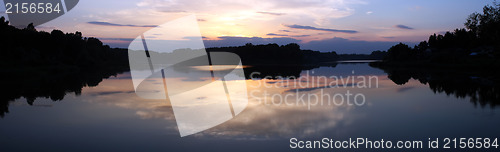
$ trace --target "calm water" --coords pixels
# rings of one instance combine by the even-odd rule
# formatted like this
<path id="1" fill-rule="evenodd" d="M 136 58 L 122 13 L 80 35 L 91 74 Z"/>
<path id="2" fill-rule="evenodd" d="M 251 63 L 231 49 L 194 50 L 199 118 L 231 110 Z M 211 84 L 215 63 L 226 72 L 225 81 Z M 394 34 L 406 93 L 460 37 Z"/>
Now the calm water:
<path id="1" fill-rule="evenodd" d="M 325 137 L 344 140 L 358 137 L 389 140 L 421 140 L 425 141 L 429 138 L 458 137 L 500 137 L 500 111 L 495 107 L 498 97 L 496 92 L 480 92 L 476 90 L 488 90 L 481 86 L 475 86 L 470 84 L 488 83 L 487 79 L 473 76 L 436 75 L 407 74 L 393 71 L 388 74 L 382 70 L 370 67 L 367 63 L 354 64 L 350 63 L 343 63 L 333 67 L 321 67 L 303 71 L 299 74 L 303 77 L 328 77 L 324 82 L 334 82 L 333 76 L 345 78 L 355 76 L 357 81 L 358 76 L 376 78 L 378 86 L 373 81 L 371 87 L 360 88 L 350 83 L 339 84 L 336 88 L 320 85 L 304 87 L 294 87 L 290 80 L 246 80 L 249 96 L 248 105 L 239 115 L 224 123 L 199 133 L 181 138 L 177 126 L 171 107 L 166 100 L 148 100 L 140 98 L 135 94 L 130 73 L 124 73 L 104 80 L 94 87 L 84 87 L 79 95 L 67 94 L 61 101 L 53 101 L 47 98 L 37 98 L 31 106 L 26 102 L 27 98 L 21 98 L 11 102 L 4 117 L 0 119 L 0 151 L 26 151 L 30 150 L 57 151 L 99 151 L 116 150 L 125 151 L 212 150 L 250 151 L 265 150 L 289 150 L 290 138 L 294 137 L 303 140 L 320 140 Z M 289 104 L 279 104 L 277 97 L 293 94 L 343 94 L 348 91 L 353 94 L 362 94 L 365 100 L 362 105 L 342 104 L 338 105 L 328 104 L 304 105 L 295 98 L 288 98 Z M 299 83 L 313 84 L 314 80 L 307 79 Z M 465 78 L 451 81 L 450 77 Z M 265 88 L 264 84 L 274 86 Z M 325 103 L 326 97 L 319 101 Z"/>

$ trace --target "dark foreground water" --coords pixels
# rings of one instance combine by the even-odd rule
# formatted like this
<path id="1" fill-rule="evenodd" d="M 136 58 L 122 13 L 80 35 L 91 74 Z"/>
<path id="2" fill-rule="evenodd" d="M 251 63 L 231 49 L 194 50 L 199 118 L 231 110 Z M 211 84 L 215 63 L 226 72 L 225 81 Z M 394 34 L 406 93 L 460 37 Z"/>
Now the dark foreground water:
<path id="1" fill-rule="evenodd" d="M 211 151 L 215 150 L 234 151 L 290 151 L 290 139 L 295 138 L 299 140 L 321 140 L 328 137 L 337 140 L 349 140 L 349 138 L 367 138 L 371 140 L 414 141 L 423 141 L 424 150 L 429 150 L 427 140 L 439 138 L 440 146 L 444 146 L 443 138 L 500 138 L 500 110 L 495 107 L 499 102 L 498 90 L 488 77 L 469 75 L 459 75 L 451 73 L 423 73 L 392 70 L 385 71 L 371 67 L 366 63 L 344 63 L 331 67 L 321 67 L 302 71 L 300 75 L 307 78 L 299 81 L 283 80 L 247 80 L 248 104 L 244 110 L 232 119 L 210 129 L 188 136 L 180 137 L 172 108 L 166 100 L 149 100 L 138 97 L 135 93 L 129 72 L 104 80 L 94 87 L 83 87 L 81 94 L 67 93 L 62 100 L 54 101 L 49 98 L 36 98 L 31 106 L 24 97 L 9 102 L 8 111 L 0 121 L 0 151 L 182 151 Z M 304 95 L 304 102 L 296 96 Z M 354 95 L 345 95 L 349 92 Z"/>

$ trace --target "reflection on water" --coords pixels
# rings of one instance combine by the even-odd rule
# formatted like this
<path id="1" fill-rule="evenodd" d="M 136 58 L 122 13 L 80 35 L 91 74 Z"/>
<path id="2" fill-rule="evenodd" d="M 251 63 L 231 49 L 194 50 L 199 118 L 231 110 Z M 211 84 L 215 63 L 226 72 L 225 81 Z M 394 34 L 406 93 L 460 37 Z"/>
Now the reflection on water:
<path id="1" fill-rule="evenodd" d="M 8 69 L 0 72 L 0 79 L 2 79 L 2 87 L 4 88 L 0 97 L 0 117 L 4 117 L 5 113 L 9 112 L 8 105 L 9 107 L 9 102 L 21 98 L 25 98 L 28 104 L 32 106 L 36 98 L 49 98 L 54 101 L 58 101 L 63 100 L 66 95 L 73 92 L 76 95 L 81 95 L 83 87 L 95 87 L 104 79 L 114 76 L 125 71 L 124 69 L 105 69 L 82 71 L 80 69 L 72 68 L 61 69 L 58 67 L 53 68 L 47 67 L 49 68 L 31 69 Z M 105 94 L 107 92 L 101 92 Z"/>
<path id="2" fill-rule="evenodd" d="M 352 76 L 374 76 L 378 78 L 378 87 L 360 88 L 349 85 L 334 87 L 317 86 L 307 88 L 297 87 L 292 83 L 310 83 L 310 82 L 274 79 L 246 79 L 249 98 L 248 106 L 238 115 L 232 119 L 215 127 L 187 137 L 180 138 L 172 108 L 165 100 L 142 99 L 135 94 L 129 72 L 100 81 L 94 77 L 82 76 L 97 81 L 82 81 L 81 75 L 75 83 L 66 82 L 74 79 L 57 79 L 64 84 L 31 86 L 39 90 L 60 90 L 62 97 L 48 99 L 49 95 L 33 95 L 11 92 L 19 97 L 1 95 L 3 103 L 10 103 L 9 112 L 4 118 L 0 119 L 0 143 L 6 143 L 5 149 L 10 150 L 19 149 L 34 150 L 20 144 L 29 139 L 34 147 L 40 147 L 45 150 L 57 150 L 77 146 L 82 143 L 87 143 L 81 150 L 89 150 L 97 146 L 107 150 L 133 150 L 133 147 L 146 147 L 151 149 L 172 150 L 241 150 L 245 151 L 268 150 L 287 150 L 289 146 L 289 138 L 294 137 L 302 139 L 320 139 L 324 137 L 341 139 L 363 137 L 388 140 L 393 139 L 427 140 L 427 138 L 456 137 L 496 137 L 500 135 L 496 126 L 500 125 L 499 109 L 494 106 L 498 100 L 498 89 L 492 79 L 481 77 L 460 76 L 443 73 L 407 72 L 375 69 L 365 63 L 344 63 L 331 67 L 304 68 L 298 72 L 289 73 L 288 68 L 276 68 L 274 72 L 264 72 L 260 75 L 316 77 L 323 76 L 347 77 Z M 311 101 L 299 102 L 296 96 L 327 93 L 332 94 L 344 94 L 348 91 L 354 94 L 361 93 L 366 97 L 366 103 L 361 106 L 345 104 L 316 104 L 310 105 Z M 286 100 L 292 104 L 280 103 L 277 94 L 282 97 L 291 94 L 295 96 Z M 469 103 L 469 100 L 482 105 L 489 105 L 493 108 L 477 108 Z M 75 88 L 62 86 L 68 84 L 82 84 Z M 63 141 L 61 145 L 53 145 L 50 141 Z M 336 79 L 327 79 L 330 83 Z M 73 91 L 76 94 L 65 94 Z"/>
<path id="3" fill-rule="evenodd" d="M 458 99 L 469 98 L 472 103 L 484 107 L 488 105 L 493 108 L 500 104 L 500 91 L 499 78 L 496 73 L 490 74 L 492 73 L 477 72 L 467 73 L 467 71 L 451 71 L 447 70 L 443 71 L 416 69 L 386 68 L 384 70 L 388 75 L 388 76 L 395 84 L 404 85 L 412 79 L 417 80 L 421 83 L 429 86 L 430 89 L 436 94 L 444 94 L 458 98 Z"/>

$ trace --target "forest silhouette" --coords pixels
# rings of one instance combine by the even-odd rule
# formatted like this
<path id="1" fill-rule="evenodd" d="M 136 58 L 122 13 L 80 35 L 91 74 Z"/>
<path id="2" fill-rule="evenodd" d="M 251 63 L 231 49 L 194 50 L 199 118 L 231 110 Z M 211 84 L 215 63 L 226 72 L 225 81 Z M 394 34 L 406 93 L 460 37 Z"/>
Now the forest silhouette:
<path id="1" fill-rule="evenodd" d="M 25 98 L 28 104 L 32 105 L 36 98 L 49 98 L 54 101 L 62 100 L 66 94 L 73 93 L 80 96 L 83 87 L 88 87 L 97 86 L 102 80 L 118 74 L 128 70 L 128 57 L 127 50 L 123 49 L 111 48 L 96 38 L 90 38 L 82 37 L 82 33 L 78 32 L 72 33 L 64 33 L 59 30 L 54 30 L 50 33 L 36 30 L 33 24 L 29 24 L 25 29 L 20 29 L 10 26 L 8 21 L 3 17 L 0 18 L 0 45 L 1 49 L 0 54 L 0 68 L 1 66 L 0 76 L 2 87 L 4 88 L 0 97 L 0 117 L 3 117 L 8 111 L 9 102 L 21 98 Z"/>
<path id="2" fill-rule="evenodd" d="M 416 68 L 381 68 L 388 74 L 388 78 L 398 85 L 405 85 L 412 79 L 416 80 L 422 84 L 426 85 L 436 94 L 443 93 L 449 96 L 453 96 L 460 99 L 469 98 L 470 102 L 476 106 L 485 107 L 489 105 L 489 107 L 494 108 L 500 104 L 500 85 L 496 82 L 499 82 L 498 76 L 492 76 L 491 74 L 483 72 L 463 72 L 456 70 L 431 70 L 423 68 L 418 69 Z"/>
<path id="3" fill-rule="evenodd" d="M 323 52 L 308 50 L 302 50 L 299 45 L 295 43 L 291 43 L 286 45 L 279 45 L 274 43 L 265 45 L 254 45 L 248 42 L 245 46 L 229 47 L 223 47 L 207 48 L 207 52 L 228 52 L 237 54 L 241 58 L 243 65 L 295 65 L 312 64 L 316 64 L 324 62 L 332 62 L 337 60 L 338 56 L 336 52 Z"/>
<path id="4" fill-rule="evenodd" d="M 404 85 L 413 79 L 428 86 L 435 93 L 442 93 L 459 98 L 464 98 L 468 97 L 473 104 L 483 107 L 489 105 L 492 109 L 500 104 L 500 73 L 497 68 L 500 68 L 500 28 L 500 4 L 495 3 L 484 7 L 482 13 L 474 13 L 469 16 L 464 24 L 466 28 L 456 29 L 452 32 L 447 32 L 443 35 L 439 34 L 430 35 L 428 41 L 423 41 L 412 48 L 405 44 L 400 43 L 388 49 L 387 54 L 382 62 L 371 62 L 370 66 L 382 69 L 388 74 L 388 78 L 398 85 Z"/>
<path id="5" fill-rule="evenodd" d="M 485 5 L 482 13 L 474 13 L 469 16 L 464 24 L 466 28 L 456 29 L 452 32 L 448 31 L 444 35 L 438 34 L 430 35 L 428 41 L 423 41 L 413 47 L 413 48 L 405 44 L 401 43 L 391 47 L 388 51 L 383 63 L 380 64 L 383 66 L 426 66 L 428 67 L 444 65 L 452 65 L 470 67 L 479 67 L 483 66 L 496 67 L 500 67 L 500 42 L 500 4 L 494 2 L 493 5 Z"/>
<path id="6" fill-rule="evenodd" d="M 91 37 L 90 38 L 82 37 L 82 32 L 69 33 L 65 33 L 59 30 L 54 30 L 50 33 L 43 31 L 37 31 L 32 23 L 23 29 L 18 29 L 10 25 L 8 21 L 5 21 L 5 17 L 0 17 L 0 32 L 2 36 L 0 38 L 0 45 L 2 49 L 0 58 L 2 66 L 71 66 L 81 68 L 97 68 L 105 66 L 128 66 L 128 58 L 127 51 L 124 49 L 111 48 L 107 45 L 104 45 L 99 39 Z"/>

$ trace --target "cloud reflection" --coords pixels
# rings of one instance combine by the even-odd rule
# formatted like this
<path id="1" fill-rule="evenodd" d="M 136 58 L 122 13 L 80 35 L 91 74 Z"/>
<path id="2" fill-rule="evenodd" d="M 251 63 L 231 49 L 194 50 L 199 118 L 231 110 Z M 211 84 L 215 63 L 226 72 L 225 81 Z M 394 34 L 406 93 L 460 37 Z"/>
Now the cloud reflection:
<path id="1" fill-rule="evenodd" d="M 308 111 L 308 105 L 296 104 L 292 105 L 282 104 L 269 104 L 279 100 L 272 98 L 273 94 L 285 95 L 291 93 L 286 91 L 291 89 L 294 90 L 298 88 L 291 88 L 292 84 L 287 87 L 265 87 L 264 84 L 268 85 L 280 85 L 284 84 L 283 80 L 246 80 L 247 88 L 249 95 L 249 102 L 247 107 L 238 115 L 232 119 L 212 128 L 193 135 L 193 137 L 200 138 L 216 138 L 261 140 L 281 138 L 298 137 L 312 137 L 320 135 L 333 130 L 341 130 L 350 124 L 363 117 L 363 113 L 355 110 L 359 107 L 347 105 L 312 105 Z M 82 98 L 89 102 L 103 104 L 107 104 L 135 111 L 135 115 L 140 119 L 156 119 L 167 122 L 166 132 L 173 134 L 178 133 L 175 117 L 172 111 L 172 107 L 167 100 L 153 100 L 143 99 L 132 93 L 124 93 L 118 94 L 120 92 L 128 92 L 133 91 L 133 86 L 130 79 L 119 79 L 122 77 L 130 77 L 129 73 L 120 75 L 115 79 L 108 79 L 102 82 L 98 87 L 88 88 L 84 88 Z M 378 76 L 380 79 L 380 89 L 362 89 L 349 87 L 345 88 L 327 88 L 315 87 L 307 92 L 298 92 L 302 94 L 318 94 L 322 90 L 328 93 L 342 93 L 348 90 L 352 92 L 363 92 L 368 98 L 366 106 L 373 105 L 372 101 L 376 95 L 387 91 L 386 87 L 393 86 L 392 81 L 382 76 Z M 99 92 L 117 93 L 117 94 L 104 94 L 98 95 Z M 260 93 L 250 93 L 256 90 L 262 91 Z M 297 103 L 296 99 L 290 99 L 292 103 Z M 266 95 L 262 93 L 264 91 L 270 94 Z M 99 96 L 84 96 L 87 94 Z"/>
<path id="2" fill-rule="evenodd" d="M 284 137 L 292 135 L 306 136 L 317 135 L 323 130 L 334 128 L 348 119 L 352 119 L 348 117 L 350 110 L 354 108 L 349 106 L 330 106 L 322 107 L 318 105 L 308 110 L 307 106 L 303 105 L 268 105 L 263 102 L 259 102 L 256 98 L 262 98 L 263 96 L 250 97 L 248 105 L 246 109 L 234 118 L 226 122 L 208 130 L 195 134 L 196 137 L 240 138 L 253 139 L 264 139 L 278 137 Z M 140 98 L 133 93 L 126 92 L 133 92 L 132 81 L 125 79 L 109 79 L 102 82 L 98 87 L 90 88 L 84 88 L 82 97 L 85 97 L 88 102 L 109 104 L 128 109 L 133 109 L 138 118 L 145 119 L 160 119 L 168 121 L 167 132 L 177 132 L 175 120 L 172 110 L 172 106 L 168 104 L 169 102 L 165 100 L 149 100 Z M 247 88 L 250 92 L 255 89 L 266 90 L 272 93 L 280 93 L 289 88 L 256 88 L 250 87 L 259 81 L 267 81 L 265 80 L 247 80 Z M 128 77 L 128 74 L 117 76 L 120 77 Z M 84 96 L 87 94 L 92 96 Z"/>

